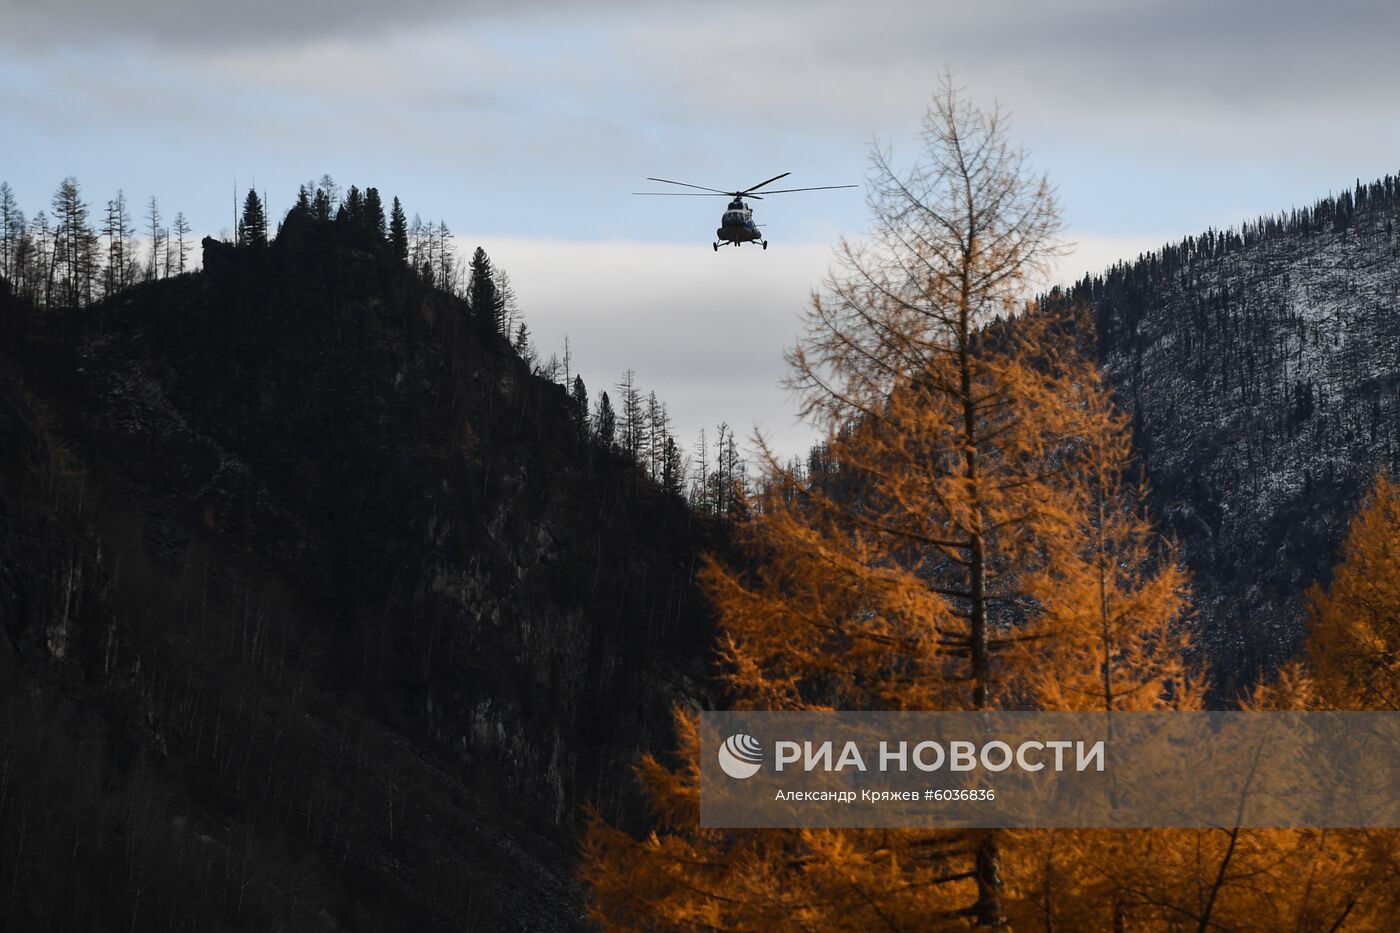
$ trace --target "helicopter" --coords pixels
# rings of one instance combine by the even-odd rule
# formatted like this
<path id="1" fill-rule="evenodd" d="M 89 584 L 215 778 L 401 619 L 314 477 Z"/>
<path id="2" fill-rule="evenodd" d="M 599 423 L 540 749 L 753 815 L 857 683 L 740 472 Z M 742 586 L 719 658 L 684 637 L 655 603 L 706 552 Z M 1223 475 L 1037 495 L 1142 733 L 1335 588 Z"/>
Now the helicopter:
<path id="1" fill-rule="evenodd" d="M 758 242 L 765 251 L 769 242 L 762 238 L 756 223 L 752 220 L 752 210 L 745 202 L 745 198 L 757 200 L 772 194 L 859 187 L 855 185 L 824 186 L 790 189 L 772 189 L 756 193 L 765 186 L 788 176 L 791 172 L 786 172 L 739 191 L 727 191 L 666 179 L 648 177 L 646 180 L 697 189 L 703 193 L 681 192 L 632 192 L 636 195 L 649 196 L 724 196 L 732 199 L 721 217 L 720 226 L 716 231 L 717 241 L 712 244 L 716 252 L 724 242 L 737 247 L 747 242 Z"/>

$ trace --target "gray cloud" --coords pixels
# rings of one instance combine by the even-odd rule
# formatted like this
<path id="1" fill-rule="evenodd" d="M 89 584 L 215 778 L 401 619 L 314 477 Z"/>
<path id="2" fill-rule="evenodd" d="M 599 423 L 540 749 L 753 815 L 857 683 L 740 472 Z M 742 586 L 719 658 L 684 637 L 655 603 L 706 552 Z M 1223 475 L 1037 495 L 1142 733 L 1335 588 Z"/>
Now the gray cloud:
<path id="1" fill-rule="evenodd" d="M 1062 125 L 1109 134 L 1117 130 L 1178 129 L 1207 138 L 1233 126 L 1251 129 L 1282 116 L 1331 108 L 1344 113 L 1390 103 L 1374 115 L 1392 122 L 1393 96 L 1400 83 L 1400 5 L 1379 0 L 1341 0 L 1323 7 L 1266 0 L 1191 0 L 1152 4 L 1081 0 L 1047 3 L 1031 0 L 916 6 L 896 0 L 865 0 L 855 16 L 847 2 L 814 0 L 802 6 L 741 4 L 680 27 L 680 18 L 653 17 L 631 27 L 632 50 L 674 97 L 714 114 L 784 125 L 827 125 L 840 132 L 864 132 L 909 118 L 911 102 L 925 100 L 942 65 L 953 65 L 979 98 L 999 96 L 1021 114 L 1043 114 Z M 736 31 L 729 24 L 742 8 L 745 27 Z"/>
<path id="2" fill-rule="evenodd" d="M 322 39 L 373 35 L 383 32 L 405 30 L 430 22 L 458 18 L 521 18 L 572 9 L 596 8 L 606 13 L 607 7 L 627 5 L 628 0 L 608 0 L 588 5 L 574 0 L 400 0 L 390 3 L 379 0 L 124 0 L 0 0 L 0 45 L 83 45 L 114 39 L 141 40 L 160 45 L 207 47 L 278 46 Z"/>

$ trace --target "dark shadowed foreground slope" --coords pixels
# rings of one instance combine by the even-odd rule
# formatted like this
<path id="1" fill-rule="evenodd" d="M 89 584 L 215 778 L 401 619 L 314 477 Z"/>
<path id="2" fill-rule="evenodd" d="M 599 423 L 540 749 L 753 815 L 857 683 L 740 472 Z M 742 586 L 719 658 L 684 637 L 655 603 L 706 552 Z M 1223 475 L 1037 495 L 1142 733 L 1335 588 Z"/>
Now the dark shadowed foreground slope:
<path id="1" fill-rule="evenodd" d="M 1182 544 L 1195 578 L 1204 650 L 1218 684 L 1229 692 L 1295 651 L 1301 636 L 1301 593 L 1329 569 L 1355 504 L 1378 468 L 1400 469 L 1400 180 L 1388 178 L 1288 214 L 1262 219 L 1235 232 L 1210 231 L 1080 283 L 1060 298 L 1090 303 L 1096 313 L 1100 356 L 1134 422 L 1136 442 L 1152 484 L 1153 513 Z"/>
<path id="2" fill-rule="evenodd" d="M 531 375 L 499 338 L 482 336 L 460 302 L 429 290 L 382 253 L 335 246 L 331 231 L 306 222 L 263 251 L 210 247 L 204 273 L 143 286 L 81 313 L 44 314 L 0 297 L 0 847 L 0 927 L 30 930 L 564 929 L 577 923 L 581 901 L 571 882 L 572 840 L 582 803 L 595 800 L 624 820 L 636 807 L 626 769 L 640 749 L 668 746 L 668 705 L 701 679 L 712 633 L 691 579 L 708 532 L 674 499 L 580 435 L 561 388 Z"/>

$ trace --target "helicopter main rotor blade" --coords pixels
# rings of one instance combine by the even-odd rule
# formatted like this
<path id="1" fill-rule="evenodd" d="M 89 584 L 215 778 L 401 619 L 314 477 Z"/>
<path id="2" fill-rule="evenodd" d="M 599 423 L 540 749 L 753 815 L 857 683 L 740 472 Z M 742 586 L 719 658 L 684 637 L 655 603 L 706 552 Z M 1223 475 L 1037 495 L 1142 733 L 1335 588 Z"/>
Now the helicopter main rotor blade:
<path id="1" fill-rule="evenodd" d="M 778 180 L 791 174 L 791 172 L 786 172 L 745 189 L 742 193 L 745 194 L 752 192 L 764 186 Z"/>
<path id="2" fill-rule="evenodd" d="M 712 192 L 729 196 L 733 196 L 733 192 L 724 191 L 712 188 L 659 178 L 648 177 L 647 180 L 687 187 L 694 188 L 705 191 Z"/>
<path id="3" fill-rule="evenodd" d="M 685 196 L 708 197 L 724 197 L 728 198 L 741 197 L 757 200 L 761 200 L 763 196 L 750 194 L 723 192 L 708 193 L 692 192 L 632 192 L 633 195 L 646 196 Z"/>
<path id="4" fill-rule="evenodd" d="M 839 186 L 822 186 L 792 189 L 776 189 L 763 192 L 766 196 L 777 193 L 787 193 L 820 190 L 828 190 L 860 187 L 857 185 L 841 185 Z"/>

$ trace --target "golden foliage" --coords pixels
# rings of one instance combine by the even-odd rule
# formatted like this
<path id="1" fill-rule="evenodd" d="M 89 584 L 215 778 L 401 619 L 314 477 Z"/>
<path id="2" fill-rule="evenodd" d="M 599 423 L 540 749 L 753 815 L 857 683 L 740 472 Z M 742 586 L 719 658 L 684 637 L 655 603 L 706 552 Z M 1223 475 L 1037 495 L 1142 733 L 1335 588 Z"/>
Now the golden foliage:
<path id="1" fill-rule="evenodd" d="M 1009 916 L 1018 930 L 1385 930 L 1396 903 L 1377 889 L 1383 875 L 1363 856 L 1362 848 L 1375 845 L 1375 834 L 1338 830 L 1150 829 L 1024 831 L 1017 833 L 1017 845 L 1009 846 L 1008 875 L 1012 878 Z"/>
<path id="2" fill-rule="evenodd" d="M 949 849 L 963 840 L 892 830 L 707 830 L 699 828 L 698 737 L 692 715 L 676 713 L 679 767 L 672 771 L 651 758 L 644 759 L 637 771 L 651 803 L 656 830 L 640 841 L 591 815 L 584 848 L 581 877 L 591 891 L 590 918 L 607 930 L 861 931 L 884 926 L 881 918 L 902 926 L 919 917 L 919 929 L 966 928 L 956 892 L 950 890 L 946 866 Z"/>
<path id="3" fill-rule="evenodd" d="M 1012 315 L 1028 278 L 1051 252 L 1057 212 L 1047 184 L 1024 173 L 1022 156 L 1004 143 L 997 116 L 968 108 L 949 82 L 928 112 L 926 161 L 902 176 L 877 151 L 872 198 L 877 234 L 868 245 L 842 245 L 843 270 L 812 303 L 806 336 L 788 359 L 804 412 L 827 430 L 826 457 L 807 475 L 767 457 L 764 481 L 737 531 L 749 559 L 740 567 L 709 560 L 701 578 L 718 614 L 723 675 L 735 708 L 779 710 L 1055 709 L 1121 711 L 1199 708 L 1200 675 L 1186 667 L 1188 584 L 1171 548 L 1154 533 L 1132 474 L 1128 430 L 1092 364 L 1076 355 L 1069 323 L 1036 313 Z M 652 809 L 653 831 L 640 840 L 592 816 L 581 861 L 593 920 L 608 930 L 934 930 L 1010 924 L 1028 930 L 1384 929 L 1398 914 L 1394 832 L 1208 830 L 1064 831 L 708 830 L 699 828 L 699 739 L 692 714 L 678 710 L 676 763 L 645 758 L 636 770 Z M 1353 528 L 1332 586 L 1311 596 L 1313 674 L 1297 666 L 1254 694 L 1253 708 L 1400 707 L 1400 509 L 1395 488 L 1381 478 Z"/>
<path id="4" fill-rule="evenodd" d="M 1071 511 L 1073 517 L 1047 545 L 1050 549 L 1034 588 L 1047 624 L 1055 633 L 1044 658 L 1034 659 L 1039 708 L 1109 712 L 1200 708 L 1202 674 L 1188 670 L 1185 657 L 1191 641 L 1183 620 L 1188 608 L 1188 580 L 1172 549 L 1156 533 L 1145 512 L 1143 487 L 1129 480 L 1133 462 L 1127 417 L 1114 410 L 1097 372 L 1091 370 L 1077 387 L 1076 405 L 1092 415 L 1086 418 Z"/>
<path id="5" fill-rule="evenodd" d="M 1341 563 L 1336 567 L 1331 584 L 1326 590 L 1316 586 L 1308 593 L 1309 637 L 1308 656 L 1315 673 L 1319 697 L 1325 706 L 1336 709 L 1400 710 L 1400 491 L 1388 477 L 1381 473 L 1351 525 L 1343 546 Z"/>

